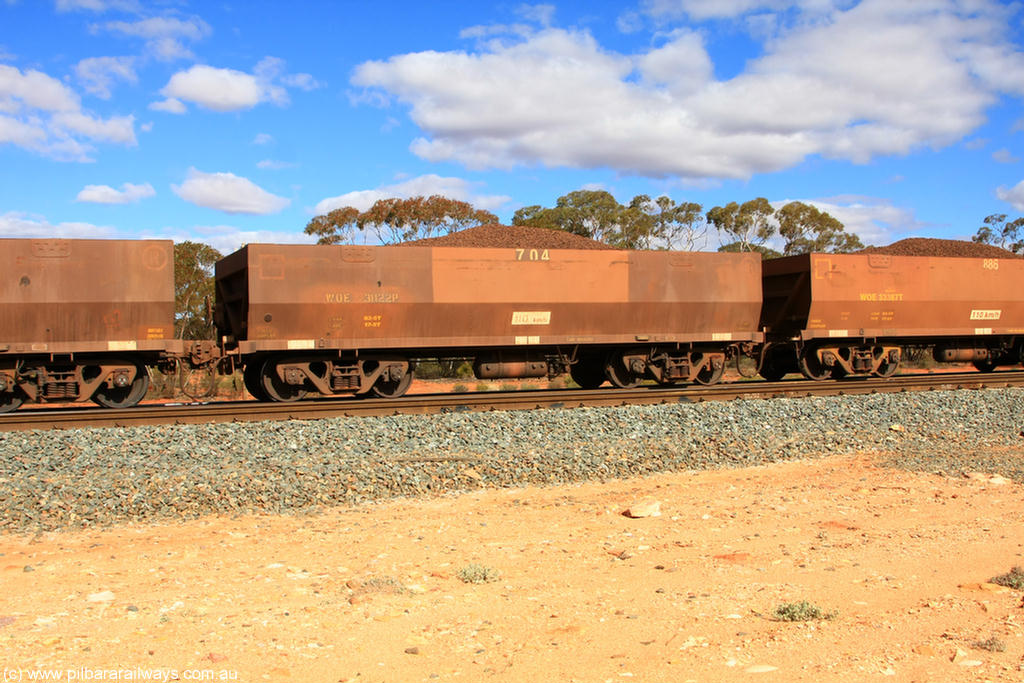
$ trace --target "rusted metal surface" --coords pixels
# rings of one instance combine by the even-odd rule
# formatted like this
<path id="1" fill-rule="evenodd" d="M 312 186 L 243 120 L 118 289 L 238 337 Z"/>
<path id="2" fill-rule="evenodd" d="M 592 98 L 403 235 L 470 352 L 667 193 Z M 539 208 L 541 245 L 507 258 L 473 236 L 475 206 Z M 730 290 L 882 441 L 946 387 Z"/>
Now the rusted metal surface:
<path id="1" fill-rule="evenodd" d="M 953 258 L 900 256 L 877 254 L 808 254 L 763 262 L 765 305 L 761 323 L 770 333 L 807 339 L 880 338 L 912 342 L 917 338 L 967 337 L 980 338 L 1024 334 L 1024 259 Z"/>
<path id="2" fill-rule="evenodd" d="M 35 429 L 69 429 L 89 427 L 119 427 L 159 424 L 185 424 L 302 419 L 306 420 L 336 417 L 364 417 L 400 414 L 425 414 L 467 411 L 516 410 L 731 400 L 738 398 L 771 398 L 936 390 L 997 388 L 1024 386 L 1024 371 L 987 373 L 978 372 L 909 375 L 888 379 L 816 382 L 793 380 L 777 382 L 738 382 L 707 387 L 661 388 L 646 386 L 633 389 L 553 390 L 417 395 L 394 399 L 360 399 L 339 398 L 284 404 L 260 403 L 253 401 L 181 405 L 143 406 L 122 410 L 104 410 L 97 408 L 48 409 L 40 408 L 0 416 L 0 431 L 19 431 Z"/>
<path id="3" fill-rule="evenodd" d="M 217 317 L 220 333 L 234 339 L 241 354 L 270 351 L 430 349 L 535 348 L 583 344 L 650 344 L 760 340 L 757 324 L 761 304 L 759 255 L 738 254 L 577 250 L 271 245 L 250 245 L 217 263 Z"/>
<path id="4" fill-rule="evenodd" d="M 174 341 L 174 294 L 173 243 L 165 240 L 2 239 L 0 245 L 0 356 L 26 353 L 55 354 L 95 352 L 128 352 L 165 349 L 180 344 Z"/>

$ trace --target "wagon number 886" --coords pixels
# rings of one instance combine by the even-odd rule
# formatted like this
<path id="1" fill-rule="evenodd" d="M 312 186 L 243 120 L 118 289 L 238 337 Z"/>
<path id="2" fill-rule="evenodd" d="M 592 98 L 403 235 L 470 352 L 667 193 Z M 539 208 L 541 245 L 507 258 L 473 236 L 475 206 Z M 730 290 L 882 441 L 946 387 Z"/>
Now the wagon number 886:
<path id="1" fill-rule="evenodd" d="M 999 270 L 999 264 L 998 259 L 983 259 L 982 265 L 983 269 L 990 270 Z"/>
<path id="2" fill-rule="evenodd" d="M 531 249 L 515 248 L 517 262 L 518 261 L 549 261 L 550 258 L 548 249 L 539 250 L 537 249 Z"/>

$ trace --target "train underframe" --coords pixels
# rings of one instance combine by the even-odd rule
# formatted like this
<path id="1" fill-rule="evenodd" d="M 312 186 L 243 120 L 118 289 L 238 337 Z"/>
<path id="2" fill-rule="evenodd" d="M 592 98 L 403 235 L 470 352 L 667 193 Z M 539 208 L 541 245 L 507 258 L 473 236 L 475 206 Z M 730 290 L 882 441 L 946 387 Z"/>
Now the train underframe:
<path id="1" fill-rule="evenodd" d="M 0 412 L 12 412 L 25 402 L 70 402 L 91 400 L 104 407 L 118 408 L 134 406 L 145 396 L 149 386 L 148 366 L 160 362 L 156 357 L 124 357 L 105 355 L 69 355 L 31 356 L 0 360 Z"/>
<path id="2" fill-rule="evenodd" d="M 150 367 L 169 374 L 181 368 L 200 369 L 211 374 L 223 358 L 213 341 L 183 343 L 184 350 L 133 352 L 22 354 L 6 357 L 0 355 L 0 413 L 14 411 L 26 402 L 47 403 L 64 403 L 90 401 L 107 408 L 127 408 L 137 405 L 146 395 L 150 385 Z"/>
<path id="3" fill-rule="evenodd" d="M 595 389 L 606 381 L 619 388 L 635 387 L 647 379 L 664 386 L 682 383 L 714 384 L 721 381 L 728 359 L 740 351 L 737 345 L 682 345 L 619 347 L 558 347 L 524 351 L 516 349 L 419 350 L 414 356 L 395 353 L 326 354 L 264 353 L 247 356 L 244 361 L 243 380 L 250 394 L 261 400 L 295 401 L 311 394 L 329 395 L 342 394 L 395 398 L 406 393 L 412 381 L 416 362 L 424 359 L 453 357 L 471 361 L 475 377 L 482 380 L 534 378 L 552 378 L 567 374 L 582 388 Z"/>
<path id="4" fill-rule="evenodd" d="M 907 356 L 930 352 L 933 359 L 940 363 L 971 363 L 981 372 L 991 372 L 1000 366 L 1024 363 L 1024 339 L 1014 336 L 1000 336 L 988 338 L 969 337 L 926 340 L 913 338 L 896 339 L 784 340 L 767 342 L 756 351 L 755 358 L 758 362 L 758 374 L 770 381 L 778 381 L 788 373 L 799 373 L 810 380 L 840 379 L 860 376 L 891 377 L 896 373 Z"/>

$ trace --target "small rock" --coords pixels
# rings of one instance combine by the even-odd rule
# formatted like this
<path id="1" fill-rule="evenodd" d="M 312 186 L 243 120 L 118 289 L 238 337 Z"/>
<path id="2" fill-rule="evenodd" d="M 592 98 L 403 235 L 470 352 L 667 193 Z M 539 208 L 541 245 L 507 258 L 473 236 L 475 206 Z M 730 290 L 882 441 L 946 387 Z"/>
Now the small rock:
<path id="1" fill-rule="evenodd" d="M 916 654 L 924 656 L 936 656 L 937 654 L 936 650 L 932 647 L 925 644 L 921 644 L 911 649 Z"/>
<path id="2" fill-rule="evenodd" d="M 968 590 L 984 592 L 999 593 L 1011 592 L 1011 589 L 1005 586 L 988 582 L 962 584 L 957 587 L 963 590 Z"/>
<path id="3" fill-rule="evenodd" d="M 101 603 L 113 601 L 115 597 L 114 593 L 108 590 L 90 594 L 86 597 L 88 602 L 97 603 Z"/>
<path id="4" fill-rule="evenodd" d="M 624 515 L 631 518 L 635 518 L 656 517 L 661 516 L 660 505 L 659 501 L 651 499 L 645 499 L 635 503 L 625 510 Z"/>
<path id="5" fill-rule="evenodd" d="M 222 662 L 227 660 L 229 658 L 227 656 L 219 653 L 209 652 L 203 659 L 207 660 L 214 663 Z"/>
<path id="6" fill-rule="evenodd" d="M 25 565 L 23 569 L 23 572 L 32 572 L 36 570 L 30 565 Z"/>
<path id="7" fill-rule="evenodd" d="M 420 651 L 418 647 L 414 646 L 410 647 L 405 648 L 404 652 L 407 654 L 414 655 L 418 655 Z"/>
<path id="8" fill-rule="evenodd" d="M 752 665 L 744 669 L 744 673 L 753 673 L 751 674 L 766 673 L 775 671 L 779 668 L 771 665 L 761 664 L 756 665 Z"/>
<path id="9" fill-rule="evenodd" d="M 895 432 L 906 432 L 905 427 L 899 424 L 894 424 L 890 425 L 889 430 Z"/>

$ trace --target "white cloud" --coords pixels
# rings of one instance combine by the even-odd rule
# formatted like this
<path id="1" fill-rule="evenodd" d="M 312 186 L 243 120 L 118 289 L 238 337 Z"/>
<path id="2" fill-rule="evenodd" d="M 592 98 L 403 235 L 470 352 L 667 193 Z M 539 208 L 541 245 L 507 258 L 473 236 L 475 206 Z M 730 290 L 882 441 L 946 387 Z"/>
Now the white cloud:
<path id="1" fill-rule="evenodd" d="M 992 153 L 992 159 L 999 163 L 1015 163 L 1021 160 L 1016 156 L 1007 148 L 1002 148 Z"/>
<path id="2" fill-rule="evenodd" d="M 297 167 L 298 164 L 290 162 L 266 159 L 267 160 L 262 160 L 257 163 L 257 168 L 265 170 L 280 170 Z"/>
<path id="3" fill-rule="evenodd" d="M 890 201 L 874 197 L 852 196 L 838 196 L 820 199 L 789 199 L 772 202 L 774 208 L 780 208 L 791 201 L 799 201 L 817 208 L 830 214 L 844 224 L 846 231 L 857 235 L 865 245 L 887 245 L 897 240 L 917 234 L 927 226 L 916 218 L 913 211 L 893 205 Z"/>
<path id="4" fill-rule="evenodd" d="M 1021 181 L 1012 188 L 1008 189 L 1002 186 L 996 189 L 996 194 L 999 199 L 1012 205 L 1017 211 L 1024 212 L 1024 181 Z"/>
<path id="5" fill-rule="evenodd" d="M 252 144 L 259 145 L 266 145 L 274 142 L 274 138 L 269 134 L 264 133 L 260 133 L 255 136 Z"/>
<path id="6" fill-rule="evenodd" d="M 174 74 L 161 93 L 170 98 L 196 103 L 213 110 L 221 112 L 252 108 L 265 99 L 263 90 L 255 77 L 250 74 L 230 69 L 224 69 L 201 65 L 196 65 L 187 70 Z"/>
<path id="7" fill-rule="evenodd" d="M 752 12 L 781 12 L 794 7 L 806 12 L 826 12 L 838 6 L 849 6 L 852 2 L 839 0 L 647 0 L 642 4 L 646 13 L 657 18 L 670 18 L 686 15 L 698 21 L 710 19 L 733 19 Z"/>
<path id="8" fill-rule="evenodd" d="M 93 142 L 110 142 L 131 146 L 136 144 L 133 116 L 115 116 L 104 119 L 82 110 L 79 96 L 63 83 L 39 71 L 33 70 L 21 71 L 14 67 L 0 64 L 0 144 L 9 143 L 55 159 L 73 161 L 89 161 Z"/>
<path id="9" fill-rule="evenodd" d="M 88 185 L 77 194 L 76 201 L 106 204 L 126 204 L 140 201 L 156 195 L 155 190 L 149 183 L 139 185 L 130 183 L 123 183 L 120 190 L 118 190 L 106 185 Z"/>
<path id="10" fill-rule="evenodd" d="M 699 33 L 688 30 L 669 32 L 667 41 L 634 56 L 605 49 L 585 30 L 546 29 L 522 38 L 490 42 L 473 52 L 425 52 L 400 55 L 356 66 L 351 82 L 366 89 L 361 99 L 398 100 L 410 106 L 410 116 L 424 133 L 409 145 L 414 154 L 433 162 L 457 161 L 471 168 L 509 168 L 520 164 L 590 168 L 608 167 L 651 177 L 745 178 L 794 166 L 812 154 L 863 163 L 879 156 L 905 154 L 923 147 L 944 147 L 973 132 L 1000 94 L 1024 95 L 1024 55 L 1008 38 L 1005 7 L 989 2 L 865 0 L 847 9 L 851 2 L 762 0 L 651 2 L 648 11 L 681 12 L 700 17 L 735 17 L 746 12 L 797 8 L 803 21 L 792 20 L 763 39 L 762 55 L 749 61 L 739 75 L 720 81 Z"/>
<path id="11" fill-rule="evenodd" d="M 160 92 L 171 100 L 192 102 L 212 110 L 222 112 L 250 109 L 266 101 L 284 107 L 290 102 L 287 91 L 280 83 L 304 89 L 320 87 L 309 74 L 298 74 L 288 75 L 284 73 L 284 62 L 278 58 L 266 57 L 257 64 L 252 74 L 232 69 L 211 67 L 206 65 L 196 65 L 186 70 L 175 73 Z"/>
<path id="12" fill-rule="evenodd" d="M 137 0 L 56 0 L 56 8 L 58 12 L 64 12 L 82 10 L 91 11 L 100 13 L 112 10 L 134 11 L 138 11 L 140 8 Z"/>
<path id="13" fill-rule="evenodd" d="M 227 255 L 247 244 L 253 243 L 270 244 L 311 244 L 316 242 L 316 236 L 307 235 L 301 230 L 292 231 L 242 230 L 234 226 L 220 225 L 216 226 L 196 226 L 187 233 L 181 232 L 165 235 L 163 239 L 173 239 L 177 241 L 189 240 L 202 242 L 215 248 L 222 254 Z"/>
<path id="14" fill-rule="evenodd" d="M 191 167 L 183 184 L 172 186 L 173 191 L 184 200 L 197 205 L 234 214 L 248 214 L 263 215 L 277 213 L 290 204 L 290 200 L 268 192 L 249 180 L 230 173 L 205 173 Z"/>
<path id="15" fill-rule="evenodd" d="M 148 105 L 148 109 L 156 111 L 160 111 L 173 114 L 183 114 L 187 112 L 187 108 L 185 104 L 179 100 L 174 98 L 168 98 L 164 100 L 155 102 Z"/>
<path id="16" fill-rule="evenodd" d="M 166 17 L 152 17 L 132 22 L 124 21 L 114 21 L 92 27 L 96 30 L 103 29 L 126 36 L 142 38 L 146 41 L 146 49 L 155 58 L 164 61 L 171 61 L 184 58 L 193 58 L 193 54 L 185 45 L 186 41 L 200 41 L 212 33 L 211 27 L 199 17 L 192 17 L 186 20 Z"/>
<path id="17" fill-rule="evenodd" d="M 0 237 L 11 238 L 95 238 L 112 237 L 116 234 L 113 228 L 78 222 L 64 222 L 56 224 L 52 224 L 42 217 L 19 212 L 8 212 L 0 215 Z"/>
<path id="18" fill-rule="evenodd" d="M 351 206 L 361 211 L 368 210 L 377 200 L 392 198 L 407 198 L 417 196 L 441 195 L 449 198 L 470 203 L 476 208 L 488 210 L 496 209 L 510 201 L 510 197 L 501 195 L 478 195 L 473 190 L 473 183 L 464 179 L 427 174 L 375 189 L 349 192 L 338 196 L 326 198 L 317 203 L 313 210 L 316 215 L 322 215 L 340 207 Z"/>
<path id="19" fill-rule="evenodd" d="M 139 82 L 135 69 L 135 57 L 96 57 L 81 60 L 75 67 L 75 72 L 86 91 L 102 99 L 110 99 L 115 81 L 124 81 L 132 84 Z"/>

